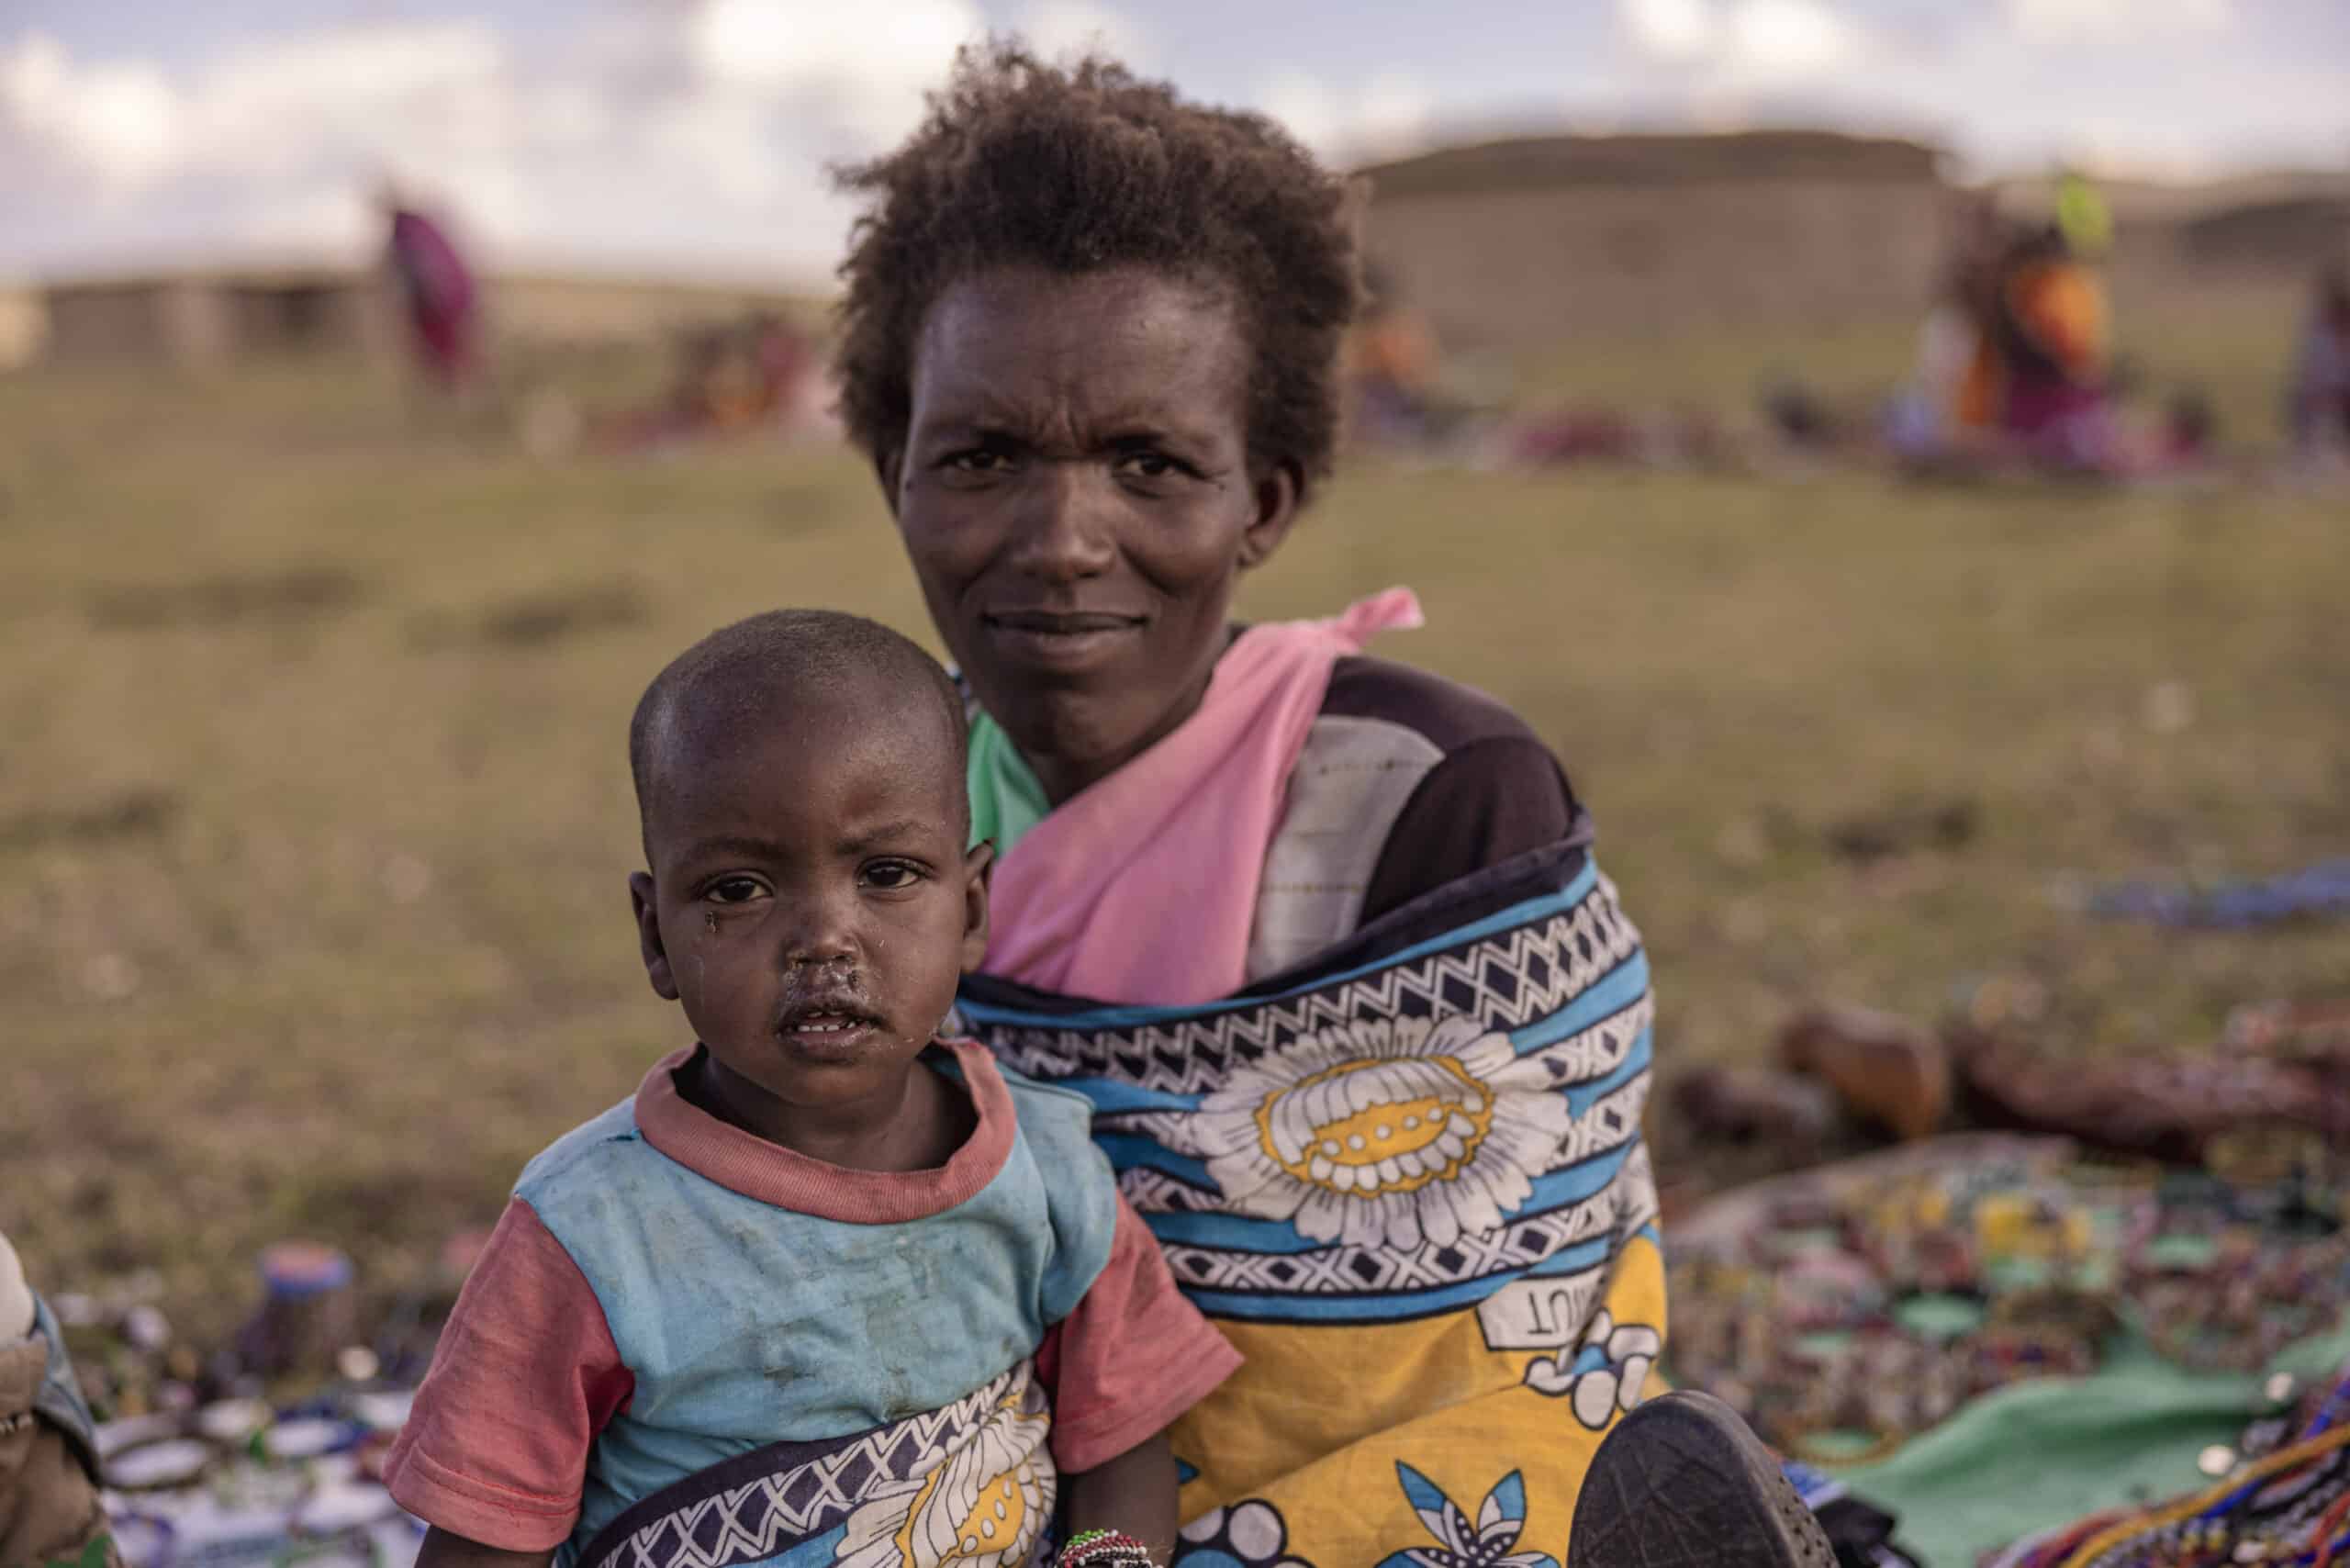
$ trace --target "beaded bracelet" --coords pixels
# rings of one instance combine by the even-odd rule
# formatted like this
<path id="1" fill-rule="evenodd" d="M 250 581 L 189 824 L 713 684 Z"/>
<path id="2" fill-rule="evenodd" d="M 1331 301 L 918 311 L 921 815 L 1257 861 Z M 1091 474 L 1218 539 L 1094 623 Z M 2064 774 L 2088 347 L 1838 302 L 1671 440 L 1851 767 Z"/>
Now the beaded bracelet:
<path id="1" fill-rule="evenodd" d="M 1056 1561 L 1056 1568 L 1154 1568 L 1147 1548 L 1139 1540 L 1117 1531 L 1096 1529 L 1080 1532 L 1065 1543 Z"/>

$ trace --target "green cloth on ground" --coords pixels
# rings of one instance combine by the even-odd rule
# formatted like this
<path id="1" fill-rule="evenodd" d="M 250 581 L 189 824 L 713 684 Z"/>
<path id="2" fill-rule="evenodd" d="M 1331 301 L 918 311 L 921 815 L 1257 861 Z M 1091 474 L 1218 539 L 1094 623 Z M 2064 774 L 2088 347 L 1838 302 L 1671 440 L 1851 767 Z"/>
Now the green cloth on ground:
<path id="1" fill-rule="evenodd" d="M 1043 786 L 1003 731 L 985 713 L 976 715 L 969 730 L 967 782 L 971 809 L 970 844 L 991 842 L 1001 858 L 1051 810 Z"/>
<path id="2" fill-rule="evenodd" d="M 2117 1342 L 2092 1377 L 2027 1381 L 1986 1394 L 1879 1463 L 1834 1470 L 1854 1493 L 1898 1517 L 1896 1538 L 1932 1568 L 1971 1568 L 1983 1552 L 2109 1507 L 2152 1502 L 2201 1489 L 2214 1480 L 2197 1470 L 2198 1456 L 2211 1444 L 2235 1445 L 2247 1424 L 2271 1410 L 2261 1390 L 2268 1372 L 2286 1371 L 2305 1381 L 2329 1379 L 2350 1357 L 2350 1326 L 2295 1344 L 2264 1374 L 2193 1373 L 2163 1360 L 2135 1333 Z"/>

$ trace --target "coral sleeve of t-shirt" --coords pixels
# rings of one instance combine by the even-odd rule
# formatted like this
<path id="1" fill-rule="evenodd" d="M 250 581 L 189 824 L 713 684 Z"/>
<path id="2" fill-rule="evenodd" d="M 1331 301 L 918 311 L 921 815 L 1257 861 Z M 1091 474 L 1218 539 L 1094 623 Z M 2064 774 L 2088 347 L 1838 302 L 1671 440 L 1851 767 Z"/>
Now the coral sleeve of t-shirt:
<path id="1" fill-rule="evenodd" d="M 1081 1473 L 1118 1457 L 1169 1426 L 1238 1368 L 1243 1358 L 1180 1292 L 1151 1233 L 1121 1194 L 1109 1259 L 1074 1310 L 1050 1330 L 1037 1358 L 1039 1373 L 1053 1395 L 1052 1453 L 1064 1473 Z"/>
<path id="2" fill-rule="evenodd" d="M 386 1477 L 392 1497 L 414 1516 L 455 1535 L 504 1551 L 543 1551 L 565 1541 L 578 1518 L 589 1445 L 631 1397 L 634 1380 L 621 1360 L 599 1301 L 571 1257 L 526 1201 L 511 1199 L 460 1294 L 405 1426 L 386 1460 Z"/>

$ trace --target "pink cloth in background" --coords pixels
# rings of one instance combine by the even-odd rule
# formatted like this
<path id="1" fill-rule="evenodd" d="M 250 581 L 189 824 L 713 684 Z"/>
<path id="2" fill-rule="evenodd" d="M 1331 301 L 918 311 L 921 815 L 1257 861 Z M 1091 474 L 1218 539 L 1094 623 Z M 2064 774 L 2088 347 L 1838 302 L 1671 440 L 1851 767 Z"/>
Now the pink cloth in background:
<path id="1" fill-rule="evenodd" d="M 992 877 L 991 939 L 983 971 L 1055 993 L 1130 1004 L 1187 1006 L 1224 997 L 1241 987 L 1265 858 L 1285 803 L 1287 782 L 1326 694 L 1333 666 L 1384 629 L 1422 625 L 1420 608 L 1410 589 L 1397 588 L 1359 601 L 1334 620 L 1263 624 L 1245 630 L 1218 660 L 1200 708 L 1178 728 L 1123 767 L 1059 805 L 1018 840 Z"/>
<path id="2" fill-rule="evenodd" d="M 390 245 L 392 262 L 405 291 L 420 352 L 429 368 L 445 380 L 459 380 L 472 369 L 475 354 L 476 290 L 472 272 L 442 229 L 422 214 L 402 209 L 392 217 Z"/>

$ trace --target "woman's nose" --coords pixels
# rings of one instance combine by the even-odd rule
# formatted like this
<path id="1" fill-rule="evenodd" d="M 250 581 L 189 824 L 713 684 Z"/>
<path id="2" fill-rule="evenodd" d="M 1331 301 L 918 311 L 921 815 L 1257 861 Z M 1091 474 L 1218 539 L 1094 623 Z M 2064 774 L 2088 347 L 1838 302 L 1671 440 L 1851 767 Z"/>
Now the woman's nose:
<path id="1" fill-rule="evenodd" d="M 1095 576 L 1107 569 L 1115 558 L 1114 486 L 1096 463 L 1065 460 L 1038 463 L 1021 500 L 1017 525 L 1020 531 L 1014 559 L 1023 569 L 1046 581 L 1068 581 Z"/>

